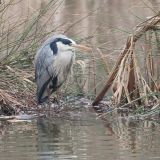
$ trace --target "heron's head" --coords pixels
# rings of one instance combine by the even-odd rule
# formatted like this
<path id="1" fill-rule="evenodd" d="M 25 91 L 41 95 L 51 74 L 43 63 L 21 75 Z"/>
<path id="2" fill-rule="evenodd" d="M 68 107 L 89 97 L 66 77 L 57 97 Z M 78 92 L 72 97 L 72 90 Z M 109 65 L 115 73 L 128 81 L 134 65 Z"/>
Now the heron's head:
<path id="1" fill-rule="evenodd" d="M 58 52 L 63 52 L 72 51 L 74 52 L 75 50 L 86 51 L 92 50 L 88 47 L 86 47 L 82 45 L 78 44 L 73 40 L 65 36 L 61 35 L 59 36 L 58 36 L 54 39 L 55 40 L 51 42 L 50 45 L 51 48 L 55 54 Z"/>

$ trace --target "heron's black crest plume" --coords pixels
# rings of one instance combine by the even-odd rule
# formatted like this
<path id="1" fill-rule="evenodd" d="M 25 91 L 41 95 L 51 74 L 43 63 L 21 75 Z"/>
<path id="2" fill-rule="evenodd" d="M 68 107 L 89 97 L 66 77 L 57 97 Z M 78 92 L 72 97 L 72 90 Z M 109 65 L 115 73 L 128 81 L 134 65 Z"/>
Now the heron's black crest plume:
<path id="1" fill-rule="evenodd" d="M 62 42 L 63 44 L 68 45 L 72 44 L 72 43 L 69 39 L 61 38 L 56 38 L 57 43 L 58 42 Z"/>
<path id="2" fill-rule="evenodd" d="M 53 41 L 50 45 L 51 50 L 52 50 L 54 55 L 56 55 L 58 51 L 57 45 L 55 41 Z"/>
<path id="3" fill-rule="evenodd" d="M 53 52 L 53 54 L 55 54 L 56 55 L 58 51 L 57 44 L 55 43 L 60 42 L 61 42 L 66 45 L 70 45 L 72 42 L 70 40 L 62 38 L 57 38 L 52 42 L 50 43 L 50 47 Z"/>

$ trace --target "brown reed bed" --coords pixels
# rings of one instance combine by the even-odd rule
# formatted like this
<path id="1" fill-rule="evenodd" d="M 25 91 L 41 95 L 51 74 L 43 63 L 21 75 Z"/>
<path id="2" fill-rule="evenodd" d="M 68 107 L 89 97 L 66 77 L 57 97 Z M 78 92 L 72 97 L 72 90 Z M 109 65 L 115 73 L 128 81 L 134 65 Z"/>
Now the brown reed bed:
<path id="1" fill-rule="evenodd" d="M 159 28 L 160 22 L 160 12 L 157 15 L 148 19 L 142 23 L 136 26 L 133 33 L 129 36 L 126 43 L 124 48 L 120 54 L 118 59 L 111 72 L 104 86 L 101 91 L 97 96 L 92 104 L 94 106 L 98 105 L 112 85 L 113 91 L 113 99 L 115 106 L 123 107 L 130 106 L 134 107 L 145 106 L 149 106 L 152 108 L 159 108 L 160 102 L 159 97 L 160 99 L 160 77 L 159 73 L 160 67 L 159 63 L 160 55 L 160 47 L 159 49 L 160 43 L 160 32 Z M 142 47 L 142 51 L 140 54 L 137 48 Z M 143 40 L 145 45 L 141 46 Z"/>

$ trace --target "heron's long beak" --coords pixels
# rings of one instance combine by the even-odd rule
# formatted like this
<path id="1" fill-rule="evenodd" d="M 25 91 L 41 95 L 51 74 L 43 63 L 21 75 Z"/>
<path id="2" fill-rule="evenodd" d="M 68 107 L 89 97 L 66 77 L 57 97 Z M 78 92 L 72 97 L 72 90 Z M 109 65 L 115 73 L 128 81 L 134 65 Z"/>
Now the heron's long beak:
<path id="1" fill-rule="evenodd" d="M 92 50 L 92 48 L 82 45 L 78 44 L 72 44 L 72 48 L 73 47 L 81 51 L 91 52 Z"/>

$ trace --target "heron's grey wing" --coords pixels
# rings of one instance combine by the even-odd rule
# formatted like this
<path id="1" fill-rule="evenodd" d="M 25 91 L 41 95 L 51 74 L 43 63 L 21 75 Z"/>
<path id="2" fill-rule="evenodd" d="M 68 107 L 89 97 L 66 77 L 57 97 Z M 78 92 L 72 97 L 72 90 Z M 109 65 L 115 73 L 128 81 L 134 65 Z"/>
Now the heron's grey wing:
<path id="1" fill-rule="evenodd" d="M 51 93 L 51 89 L 50 91 L 49 87 L 53 80 L 55 80 L 56 76 L 55 71 L 53 65 L 56 58 L 56 57 L 53 53 L 53 52 L 50 47 L 50 45 L 47 45 L 42 48 L 39 49 L 35 57 L 35 77 L 37 85 L 37 94 L 38 102 L 41 103 L 47 100 Z"/>

